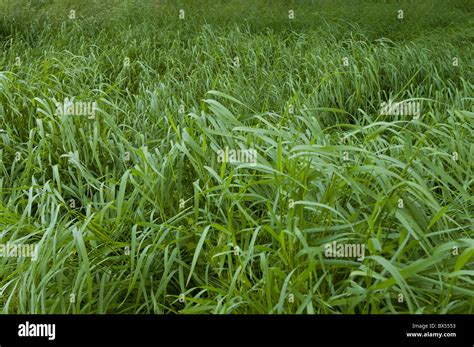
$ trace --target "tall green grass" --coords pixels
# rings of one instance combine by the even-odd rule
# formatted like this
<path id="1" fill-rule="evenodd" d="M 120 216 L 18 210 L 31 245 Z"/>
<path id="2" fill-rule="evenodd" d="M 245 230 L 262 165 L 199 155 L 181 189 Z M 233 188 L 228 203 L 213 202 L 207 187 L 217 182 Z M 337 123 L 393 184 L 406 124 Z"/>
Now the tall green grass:
<path id="1" fill-rule="evenodd" d="M 0 0 L 0 243 L 39 244 L 38 259 L 0 257 L 0 309 L 6 313 L 474 313 L 473 169 L 473 6 L 471 1 L 177 1 L 12 1 Z M 54 102 L 67 97 L 98 102 L 95 118 L 56 115 Z M 324 246 L 330 242 L 366 244 L 365 260 L 325 257 Z M 382 102 L 410 99 L 422 104 L 419 118 L 379 114 Z M 259 156 L 256 164 L 219 163 L 218 150 L 255 148 Z M 404 19 L 397 17 L 402 8 Z"/>

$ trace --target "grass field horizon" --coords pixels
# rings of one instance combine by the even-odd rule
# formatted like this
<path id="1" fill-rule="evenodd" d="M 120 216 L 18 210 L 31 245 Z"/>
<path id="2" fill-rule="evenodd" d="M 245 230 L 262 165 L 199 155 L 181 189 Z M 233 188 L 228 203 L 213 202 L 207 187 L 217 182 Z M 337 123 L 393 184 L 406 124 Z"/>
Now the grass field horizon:
<path id="1" fill-rule="evenodd" d="M 0 0 L 0 313 L 78 313 L 335 314 L 474 313 L 474 202 L 473 198 L 474 50 L 474 2 L 466 0 L 382 1 L 290 1 L 242 0 L 160 1 Z"/>

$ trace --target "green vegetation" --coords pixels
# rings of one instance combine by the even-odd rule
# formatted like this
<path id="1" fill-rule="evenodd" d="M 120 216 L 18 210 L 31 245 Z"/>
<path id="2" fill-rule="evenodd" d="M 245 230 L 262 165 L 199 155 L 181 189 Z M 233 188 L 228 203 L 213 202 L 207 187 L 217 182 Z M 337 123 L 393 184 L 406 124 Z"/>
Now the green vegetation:
<path id="1" fill-rule="evenodd" d="M 470 313 L 474 312 L 473 100 L 474 5 L 472 1 L 328 1 L 221 1 L 122 1 L 0 0 L 0 244 L 38 245 L 37 261 L 24 257 L 0 257 L 0 310 L 4 313 Z M 68 98 L 80 102 L 96 102 L 98 108 L 93 116 L 57 114 L 56 103 Z M 365 258 L 327 257 L 325 246 L 333 243 L 365 245 Z M 420 105 L 419 117 L 380 111 L 383 102 L 410 100 Z M 218 151 L 255 149 L 256 163 L 219 162 Z"/>

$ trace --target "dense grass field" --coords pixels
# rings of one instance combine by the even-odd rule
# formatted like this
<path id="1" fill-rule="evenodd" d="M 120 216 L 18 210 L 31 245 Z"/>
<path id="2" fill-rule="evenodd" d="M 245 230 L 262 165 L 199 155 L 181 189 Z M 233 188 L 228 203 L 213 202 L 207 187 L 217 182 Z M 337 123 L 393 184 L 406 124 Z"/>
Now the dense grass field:
<path id="1" fill-rule="evenodd" d="M 474 202 L 473 198 L 474 52 L 474 4 L 471 0 L 365 1 L 202 0 L 184 1 L 82 0 L 0 0 L 0 245 L 0 312 L 5 313 L 456 313 L 474 313 Z M 339 249 L 337 245 L 357 245 L 363 254 L 328 252 Z M 403 102 L 414 109 L 383 108 L 388 102 Z M 35 249 L 29 253 L 7 252 L 28 245 Z"/>

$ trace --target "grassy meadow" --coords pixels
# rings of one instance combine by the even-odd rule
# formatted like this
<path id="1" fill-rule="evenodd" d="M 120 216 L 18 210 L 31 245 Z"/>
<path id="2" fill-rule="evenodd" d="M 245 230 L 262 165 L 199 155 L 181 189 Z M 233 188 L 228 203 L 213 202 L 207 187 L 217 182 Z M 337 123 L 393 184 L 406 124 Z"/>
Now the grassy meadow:
<path id="1" fill-rule="evenodd" d="M 474 3 L 469 0 L 313 0 L 288 1 L 280 0 L 142 0 L 0 0 L 0 246 L 0 313 L 209 313 L 331 314 L 474 313 L 474 143 Z M 328 244 L 362 246 L 365 254 L 328 253 Z M 7 252 L 32 244 L 35 255 Z M 387 103 L 414 107 L 380 109 Z"/>

